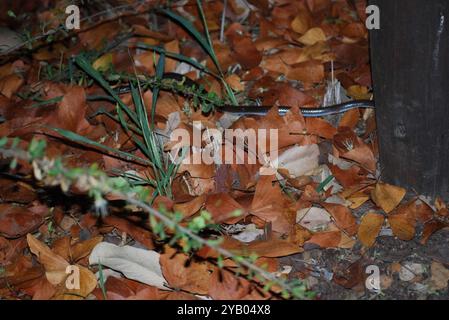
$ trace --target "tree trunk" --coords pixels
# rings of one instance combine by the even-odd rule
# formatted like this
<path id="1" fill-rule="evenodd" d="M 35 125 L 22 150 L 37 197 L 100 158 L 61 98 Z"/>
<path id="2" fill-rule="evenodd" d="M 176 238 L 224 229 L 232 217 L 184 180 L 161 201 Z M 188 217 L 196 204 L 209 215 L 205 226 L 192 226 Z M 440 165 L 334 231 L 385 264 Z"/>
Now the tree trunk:
<path id="1" fill-rule="evenodd" d="M 380 7 L 380 30 L 370 30 L 372 68 L 378 132 L 382 180 L 431 196 L 440 196 L 444 199 L 449 199 L 449 25 L 449 0 L 373 0 L 369 2 Z"/>

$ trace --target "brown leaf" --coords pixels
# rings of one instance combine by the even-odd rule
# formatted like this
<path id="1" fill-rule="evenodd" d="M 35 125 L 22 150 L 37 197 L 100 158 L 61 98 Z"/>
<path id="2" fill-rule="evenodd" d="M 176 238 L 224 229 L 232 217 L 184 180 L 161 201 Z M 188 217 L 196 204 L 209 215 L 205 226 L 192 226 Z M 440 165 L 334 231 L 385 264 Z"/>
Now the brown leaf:
<path id="1" fill-rule="evenodd" d="M 359 22 L 351 22 L 353 23 L 349 23 L 342 28 L 341 33 L 344 37 L 345 36 L 349 38 L 358 39 L 364 38 L 367 33 L 367 29 L 366 29 L 365 25 Z"/>
<path id="2" fill-rule="evenodd" d="M 408 241 L 413 239 L 415 235 L 416 219 L 408 214 L 408 212 L 399 212 L 392 214 L 387 217 L 389 223 L 395 236 L 402 240 Z"/>
<path id="3" fill-rule="evenodd" d="M 347 127 L 351 129 L 354 129 L 359 121 L 360 119 L 360 113 L 359 109 L 353 109 L 344 113 L 339 123 L 339 127 Z"/>
<path id="4" fill-rule="evenodd" d="M 267 241 L 253 241 L 246 247 L 245 251 L 250 253 L 254 253 L 261 257 L 281 257 L 290 255 L 302 252 L 303 251 L 297 244 L 284 240 L 274 239 Z"/>
<path id="5" fill-rule="evenodd" d="M 0 93 L 7 97 L 7 98 L 11 98 L 17 91 L 22 85 L 24 82 L 23 78 L 15 74 L 12 74 L 7 76 L 0 79 Z"/>
<path id="6" fill-rule="evenodd" d="M 65 259 L 63 260 L 69 261 L 70 257 L 71 243 L 71 238 L 70 236 L 66 236 L 61 238 L 57 239 L 52 243 L 51 250 L 56 254 L 63 258 Z"/>
<path id="7" fill-rule="evenodd" d="M 389 213 L 395 209 L 399 204 L 402 200 L 406 193 L 406 190 L 400 187 L 395 186 L 383 183 L 377 183 L 375 189 L 371 193 L 371 197 L 374 202 L 387 213 Z"/>
<path id="8" fill-rule="evenodd" d="M 126 219 L 111 215 L 111 216 L 106 217 L 102 220 L 105 224 L 113 226 L 120 230 L 120 231 L 125 232 L 129 235 L 135 240 L 142 244 L 148 249 L 154 249 L 154 244 L 152 238 L 152 233 L 149 231 L 137 225 L 131 221 L 126 220 Z"/>
<path id="9" fill-rule="evenodd" d="M 285 200 L 283 196 L 278 182 L 272 183 L 275 178 L 274 176 L 261 176 L 257 184 L 255 193 L 251 207 L 251 214 L 252 214 L 266 221 L 272 222 L 273 231 L 286 233 L 290 231 L 292 224 L 287 217 L 285 208 L 284 206 Z"/>
<path id="10" fill-rule="evenodd" d="M 349 265 L 351 266 L 344 268 L 338 272 L 336 272 L 334 276 L 333 281 L 339 285 L 347 289 L 353 288 L 359 284 L 363 283 L 365 279 L 365 274 L 361 259 Z"/>
<path id="11" fill-rule="evenodd" d="M 294 243 L 298 246 L 303 246 L 305 242 L 311 238 L 312 234 L 309 230 L 298 224 L 297 225 L 296 223 L 295 228 L 290 237 L 290 241 Z"/>
<path id="12" fill-rule="evenodd" d="M 436 232 L 444 228 L 449 227 L 449 224 L 443 222 L 438 220 L 432 220 L 427 222 L 424 226 L 424 227 L 421 240 L 420 239 L 421 244 L 425 245 L 430 237 Z"/>
<path id="13" fill-rule="evenodd" d="M 299 63 L 291 66 L 287 74 L 288 79 L 300 81 L 306 83 L 318 83 L 324 80 L 325 76 L 324 70 L 324 66 L 322 62 L 317 60 L 311 60 Z"/>
<path id="14" fill-rule="evenodd" d="M 215 269 L 210 278 L 209 290 L 208 293 L 211 298 L 215 300 L 237 300 L 241 299 L 248 294 L 250 290 L 250 286 L 249 281 L 245 279 L 240 277 L 236 277 L 232 272 L 226 270 L 222 270 L 218 269 Z"/>
<path id="15" fill-rule="evenodd" d="M 97 236 L 87 240 L 79 242 L 75 244 L 71 247 L 71 259 L 72 263 L 74 263 L 89 255 L 95 246 L 103 240 L 103 236 Z"/>
<path id="16" fill-rule="evenodd" d="M 84 299 L 95 289 L 97 285 L 97 281 L 95 275 L 88 269 L 79 265 L 74 266 L 79 269 L 79 281 L 80 289 L 67 289 L 67 286 L 65 282 L 61 283 L 58 288 L 58 292 L 55 294 L 54 299 L 59 300 L 77 300 Z"/>
<path id="17" fill-rule="evenodd" d="M 350 209 L 342 205 L 338 204 L 326 203 L 324 202 L 320 204 L 331 214 L 335 221 L 337 226 L 351 236 L 355 235 L 357 232 L 357 228 L 358 228 L 356 219 L 353 215 Z"/>
<path id="18" fill-rule="evenodd" d="M 178 253 L 173 249 L 167 247 L 166 252 L 160 256 L 160 263 L 164 277 L 173 288 L 180 289 L 197 294 L 207 294 L 209 289 L 210 275 L 212 270 L 211 265 L 206 262 L 198 262 L 191 260 L 186 254 Z"/>
<path id="19" fill-rule="evenodd" d="M 184 218 L 187 218 L 193 215 L 199 211 L 203 206 L 206 200 L 206 196 L 204 194 L 203 196 L 199 196 L 194 198 L 193 200 L 183 203 L 179 203 L 174 205 L 173 208 L 175 212 L 179 212 L 183 214 Z"/>
<path id="20" fill-rule="evenodd" d="M 373 152 L 369 146 L 363 142 L 363 140 L 356 135 L 350 128 L 346 127 L 338 127 L 338 133 L 334 137 L 334 145 L 341 155 L 341 157 L 357 162 L 365 168 L 370 171 L 375 171 L 376 167 L 376 160 L 374 156 Z"/>
<path id="21" fill-rule="evenodd" d="M 262 60 L 262 54 L 257 49 L 255 45 L 249 37 L 240 37 L 234 41 L 232 48 L 233 50 L 232 55 L 241 65 L 244 70 L 248 70 L 258 66 Z"/>
<path id="22" fill-rule="evenodd" d="M 322 248 L 337 248 L 339 245 L 341 241 L 342 235 L 341 231 L 337 230 L 338 231 L 329 231 L 321 232 L 313 234 L 313 235 L 310 240 L 309 240 L 305 243 L 312 243 L 317 245 L 321 247 Z"/>
<path id="23" fill-rule="evenodd" d="M 246 210 L 235 200 L 227 193 L 217 193 L 219 194 L 208 195 L 205 206 L 206 210 L 212 215 L 214 222 L 219 223 L 223 222 L 231 224 L 235 223 L 244 218 L 246 214 Z M 240 214 L 237 216 L 236 214 Z"/>
<path id="24" fill-rule="evenodd" d="M 15 206 L 11 204 L 0 204 L 0 234 L 7 238 L 17 238 L 35 230 L 44 222 L 43 215 L 35 213 L 28 209 L 24 207 Z"/>
<path id="25" fill-rule="evenodd" d="M 38 282 L 34 285 L 35 289 L 32 300 L 48 300 L 52 298 L 55 294 L 56 293 L 56 289 L 54 285 L 53 285 L 48 281 L 46 277 L 41 277 Z"/>
<path id="26" fill-rule="evenodd" d="M 301 10 L 296 16 L 291 23 L 292 30 L 300 34 L 304 34 L 307 30 L 309 30 L 311 23 L 312 25 L 312 20 L 310 14 L 305 10 Z"/>
<path id="27" fill-rule="evenodd" d="M 307 133 L 316 135 L 327 139 L 332 139 L 337 132 L 337 129 L 330 124 L 330 123 L 323 119 L 317 118 L 306 118 L 306 123 Z"/>
<path id="28" fill-rule="evenodd" d="M 233 74 L 225 78 L 226 83 L 235 91 L 239 92 L 244 90 L 245 88 L 244 84 L 241 81 L 240 77 L 239 77 L 235 74 Z"/>
<path id="29" fill-rule="evenodd" d="M 305 34 L 298 39 L 298 41 L 305 45 L 313 45 L 318 42 L 321 41 L 326 41 L 326 36 L 324 32 L 321 28 L 317 27 L 316 28 L 312 28 L 308 30 Z"/>
<path id="30" fill-rule="evenodd" d="M 381 229 L 385 219 L 383 215 L 373 212 L 368 212 L 362 217 L 358 232 L 359 239 L 364 246 L 370 247 L 374 244 L 377 237 Z"/>
<path id="31" fill-rule="evenodd" d="M 67 277 L 66 270 L 67 266 L 70 264 L 60 256 L 52 252 L 50 248 L 30 234 L 27 234 L 27 241 L 31 252 L 36 255 L 40 263 L 43 264 L 46 271 L 47 278 L 51 284 L 56 285 L 60 284 Z"/>

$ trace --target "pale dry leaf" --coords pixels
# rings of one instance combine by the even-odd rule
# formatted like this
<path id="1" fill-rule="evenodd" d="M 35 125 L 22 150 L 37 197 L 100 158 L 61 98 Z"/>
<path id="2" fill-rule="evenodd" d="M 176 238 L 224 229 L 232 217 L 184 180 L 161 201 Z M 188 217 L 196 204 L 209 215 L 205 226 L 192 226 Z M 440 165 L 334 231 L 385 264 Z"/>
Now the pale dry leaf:
<path id="1" fill-rule="evenodd" d="M 318 42 L 321 41 L 326 41 L 326 36 L 324 32 L 321 28 L 317 27 L 316 28 L 312 28 L 308 30 L 305 34 L 298 39 L 298 41 L 305 45 L 313 45 Z"/>
<path id="2" fill-rule="evenodd" d="M 46 276 L 49 282 L 54 285 L 60 284 L 67 276 L 66 269 L 69 264 L 65 259 L 58 255 L 52 252 L 50 248 L 42 242 L 37 239 L 32 235 L 28 233 L 27 237 L 27 241 L 31 252 L 36 255 L 39 261 L 44 267 L 46 272 Z"/>
<path id="3" fill-rule="evenodd" d="M 97 286 L 97 280 L 95 275 L 88 269 L 79 265 L 74 266 L 79 270 L 79 289 L 67 289 L 67 284 L 63 283 L 59 286 L 58 290 L 53 299 L 60 300 L 78 300 L 86 298 Z"/>
<path id="4" fill-rule="evenodd" d="M 168 289 L 165 285 L 167 282 L 163 276 L 159 261 L 160 259 L 160 254 L 154 251 L 141 249 L 128 246 L 120 247 L 110 243 L 100 242 L 93 250 L 89 258 L 89 265 L 101 264 L 124 274 L 127 278 L 139 281 L 143 283 L 163 289 Z"/>
<path id="5" fill-rule="evenodd" d="M 323 231 L 328 229 L 330 222 L 331 224 L 331 219 L 329 213 L 325 210 L 321 208 L 313 207 L 305 208 L 297 211 L 296 221 L 297 223 L 311 231 Z"/>
<path id="6" fill-rule="evenodd" d="M 295 146 L 288 149 L 278 156 L 277 158 L 273 159 L 273 164 L 276 168 L 281 169 L 287 169 L 289 173 L 291 178 L 295 178 L 309 174 L 319 166 L 319 158 L 320 152 L 318 147 L 315 143 L 310 145 L 302 146 Z"/>
<path id="7" fill-rule="evenodd" d="M 447 288 L 449 279 L 449 269 L 447 268 L 442 264 L 434 261 L 431 265 L 431 283 L 433 288 L 437 290 L 441 290 Z"/>

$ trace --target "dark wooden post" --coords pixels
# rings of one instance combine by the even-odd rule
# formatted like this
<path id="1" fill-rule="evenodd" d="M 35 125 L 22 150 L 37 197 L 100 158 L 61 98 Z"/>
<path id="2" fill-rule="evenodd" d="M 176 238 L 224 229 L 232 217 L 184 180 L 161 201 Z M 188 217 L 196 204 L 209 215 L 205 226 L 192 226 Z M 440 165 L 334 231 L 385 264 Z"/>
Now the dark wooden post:
<path id="1" fill-rule="evenodd" d="M 371 56 L 380 153 L 380 161 L 383 180 L 429 196 L 439 196 L 449 200 L 449 0 L 373 0 L 369 2 L 380 7 L 380 30 L 370 31 L 371 43 Z"/>

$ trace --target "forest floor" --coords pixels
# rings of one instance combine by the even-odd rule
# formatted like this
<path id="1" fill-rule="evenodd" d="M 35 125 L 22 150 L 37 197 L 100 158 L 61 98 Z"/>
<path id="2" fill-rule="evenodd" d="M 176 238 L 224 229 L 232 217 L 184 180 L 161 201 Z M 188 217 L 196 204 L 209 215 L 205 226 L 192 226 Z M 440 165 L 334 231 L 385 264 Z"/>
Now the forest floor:
<path id="1" fill-rule="evenodd" d="M 449 210 L 442 198 L 428 199 L 402 187 L 382 182 L 378 159 L 375 113 L 372 108 L 361 108 L 322 117 L 303 117 L 300 108 L 315 108 L 353 100 L 372 100 L 369 43 L 364 0 L 186 1 L 157 1 L 93 0 L 80 7 L 80 30 L 65 31 L 67 1 L 18 1 L 9 5 L 0 3 L 0 300 L 5 299 L 297 299 L 449 299 Z M 224 105 L 273 106 L 266 115 L 237 117 L 219 110 Z M 227 129 L 255 130 L 256 145 L 248 138 L 216 139 L 209 134 Z M 181 155 L 191 161 L 200 150 L 200 156 L 211 151 L 215 162 L 174 161 Z M 192 148 L 190 134 L 198 131 L 205 138 Z M 262 130 L 276 130 L 278 136 L 261 141 Z M 178 131 L 189 134 L 188 142 L 170 139 Z M 278 115 L 278 106 L 292 107 L 285 116 Z M 225 153 L 230 153 L 233 163 L 225 163 Z M 248 162 L 251 155 L 256 155 L 256 163 Z M 243 154 L 244 164 L 234 163 Z M 272 156 L 268 165 L 264 157 Z"/>

